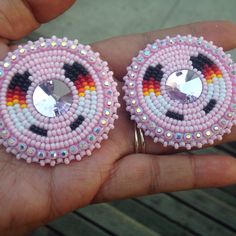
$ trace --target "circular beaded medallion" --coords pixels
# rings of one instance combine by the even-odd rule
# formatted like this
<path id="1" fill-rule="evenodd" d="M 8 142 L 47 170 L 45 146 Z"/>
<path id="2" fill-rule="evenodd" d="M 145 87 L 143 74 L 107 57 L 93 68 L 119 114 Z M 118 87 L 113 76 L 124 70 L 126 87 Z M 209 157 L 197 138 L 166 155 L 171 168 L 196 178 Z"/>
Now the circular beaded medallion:
<path id="1" fill-rule="evenodd" d="M 0 141 L 5 146 L 7 151 L 15 154 L 18 159 L 25 159 L 28 163 L 33 162 L 37 162 L 42 165 L 49 164 L 52 166 L 59 163 L 64 163 L 68 164 L 71 160 L 79 160 L 86 155 L 91 155 L 92 149 L 100 147 L 100 143 L 103 139 L 107 139 L 107 135 L 110 129 L 114 128 L 113 123 L 118 117 L 116 113 L 119 106 L 118 99 L 118 93 L 116 89 L 116 84 L 113 79 L 113 74 L 109 69 L 106 62 L 101 60 L 98 53 L 94 53 L 89 46 L 85 46 L 75 41 L 71 41 L 66 38 L 58 39 L 55 36 L 50 39 L 45 39 L 41 38 L 35 42 L 29 42 L 25 45 L 10 53 L 0 65 L 0 77 L 1 81 L 0 94 Z"/>
<path id="2" fill-rule="evenodd" d="M 201 38 L 189 36 L 178 36 L 172 38 L 168 37 L 162 40 L 158 40 L 141 51 L 137 57 L 133 58 L 132 63 L 128 68 L 128 74 L 124 77 L 125 83 L 124 89 L 127 106 L 127 110 L 131 113 L 131 119 L 137 122 L 138 127 L 143 129 L 146 135 L 151 136 L 155 142 L 161 142 L 165 146 L 184 147 L 188 149 L 195 147 L 201 148 L 205 144 L 212 144 L 216 139 L 221 140 L 224 133 L 230 133 L 231 127 L 235 124 L 236 98 L 236 75 L 234 65 L 229 55 L 225 54 L 222 49 L 214 46 L 212 42 L 208 42 Z"/>

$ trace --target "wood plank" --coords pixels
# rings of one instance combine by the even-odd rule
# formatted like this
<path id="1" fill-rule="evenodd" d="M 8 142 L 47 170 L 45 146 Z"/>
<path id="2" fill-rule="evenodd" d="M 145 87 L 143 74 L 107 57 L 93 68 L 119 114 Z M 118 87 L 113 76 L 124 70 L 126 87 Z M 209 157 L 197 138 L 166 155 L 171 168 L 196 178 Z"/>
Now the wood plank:
<path id="1" fill-rule="evenodd" d="M 235 236 L 235 233 L 229 229 L 209 218 L 188 206 L 182 203 L 177 201 L 169 196 L 164 194 L 155 195 L 139 198 L 139 200 L 146 205 L 153 208 L 154 211 L 160 212 L 164 215 L 182 225 L 186 228 L 193 231 L 197 234 L 203 235 L 226 236 L 230 235 Z"/>
<path id="2" fill-rule="evenodd" d="M 206 190 L 201 190 L 209 194 L 222 201 L 235 208 L 236 208 L 236 198 L 232 195 L 226 192 L 221 189 L 204 189 Z"/>
<path id="3" fill-rule="evenodd" d="M 121 201 L 117 201 L 110 204 L 125 214 L 154 231 L 159 233 L 164 236 L 168 236 L 172 235 L 177 236 L 187 236 L 194 235 L 196 234 L 192 232 L 179 225 L 175 222 L 165 216 L 164 216 L 158 212 L 154 212 L 153 210 L 146 207 L 141 204 L 134 199 L 130 199 L 130 200 Z"/>
<path id="4" fill-rule="evenodd" d="M 234 232 L 236 232 L 236 208 L 226 203 L 203 191 L 199 190 L 193 190 L 191 191 L 185 191 L 174 193 L 169 194 L 169 196 L 171 196 L 194 209 L 199 211 L 208 217 L 212 219 L 230 229 Z"/>
<path id="5" fill-rule="evenodd" d="M 228 143 L 217 146 L 218 149 L 227 153 L 235 157 L 236 157 L 236 142 L 230 142 L 232 143 Z"/>
<path id="6" fill-rule="evenodd" d="M 68 214 L 50 223 L 49 224 L 50 227 L 60 233 L 66 236 L 76 236 L 80 235 L 93 236 L 106 236 L 111 235 L 100 228 L 98 227 L 94 224 L 82 218 L 75 214 L 71 213 Z"/>
<path id="7" fill-rule="evenodd" d="M 78 210 L 78 212 L 93 221 L 112 232 L 116 235 L 120 235 L 131 236 L 135 235 L 144 236 L 156 236 L 160 235 L 131 218 L 110 205 L 106 204 L 98 204 L 96 205 L 92 205 L 82 209 Z"/>
<path id="8" fill-rule="evenodd" d="M 43 226 L 45 227 L 41 227 L 29 234 L 28 236 L 63 236 L 65 235 L 56 232 L 52 230 L 47 227 Z"/>
<path id="9" fill-rule="evenodd" d="M 236 197 L 236 185 L 232 185 L 234 186 L 229 186 L 221 188 L 222 190 L 230 194 L 235 197 Z"/>
<path id="10" fill-rule="evenodd" d="M 199 149 L 193 150 L 189 152 L 195 154 L 199 155 L 208 154 L 213 154 L 220 155 L 220 154 L 224 155 L 228 155 L 227 151 L 223 150 L 220 150 L 217 148 L 218 146 L 214 147 L 211 147 Z"/>

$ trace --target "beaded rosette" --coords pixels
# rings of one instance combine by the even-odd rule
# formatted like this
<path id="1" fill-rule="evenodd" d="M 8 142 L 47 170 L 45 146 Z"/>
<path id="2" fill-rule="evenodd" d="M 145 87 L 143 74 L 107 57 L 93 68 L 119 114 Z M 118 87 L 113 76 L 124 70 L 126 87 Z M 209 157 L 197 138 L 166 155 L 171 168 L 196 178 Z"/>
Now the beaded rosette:
<path id="1" fill-rule="evenodd" d="M 99 58 L 99 54 L 92 51 L 90 47 L 79 44 L 77 40 L 71 41 L 66 38 L 60 39 L 53 37 L 49 39 L 40 38 L 37 42 L 28 42 L 25 46 L 20 46 L 14 52 L 10 52 L 3 62 L 0 65 L 0 77 L 1 81 L 0 96 L 0 141 L 6 147 L 6 151 L 15 154 L 17 158 L 26 160 L 28 163 L 33 162 L 39 163 L 42 165 L 49 164 L 52 166 L 59 163 L 64 163 L 68 164 L 71 160 L 80 160 L 85 155 L 89 156 L 94 148 L 100 148 L 100 143 L 103 139 L 107 139 L 109 130 L 113 128 L 114 120 L 118 118 L 116 113 L 119 106 L 118 101 L 118 93 L 116 89 L 116 83 L 113 79 L 113 74 L 109 69 L 106 63 Z"/>
<path id="2" fill-rule="evenodd" d="M 204 144 L 212 144 L 216 140 L 221 140 L 223 135 L 230 132 L 232 127 L 235 122 L 236 100 L 236 84 L 235 67 L 229 55 L 224 53 L 222 49 L 217 47 L 211 42 L 205 41 L 202 37 L 198 38 L 190 36 L 184 36 L 168 37 L 162 40 L 157 40 L 152 44 L 147 46 L 144 50 L 140 51 L 137 57 L 133 58 L 132 63 L 128 68 L 128 72 L 124 79 L 125 83 L 124 89 L 127 106 L 127 110 L 131 113 L 131 119 L 135 121 L 139 128 L 143 129 L 146 135 L 151 136 L 155 142 L 160 142 L 165 146 L 184 147 L 188 149 L 195 147 L 201 148 Z"/>

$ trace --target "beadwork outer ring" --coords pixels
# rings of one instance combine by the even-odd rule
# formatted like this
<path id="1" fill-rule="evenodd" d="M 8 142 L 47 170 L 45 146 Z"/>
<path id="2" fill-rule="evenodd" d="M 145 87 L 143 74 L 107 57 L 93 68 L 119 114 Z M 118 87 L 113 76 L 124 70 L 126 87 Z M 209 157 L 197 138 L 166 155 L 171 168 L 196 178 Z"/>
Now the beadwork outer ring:
<path id="1" fill-rule="evenodd" d="M 92 151 L 96 148 L 100 148 L 101 141 L 108 138 L 108 132 L 114 128 L 113 122 L 117 119 L 118 98 L 119 94 L 116 89 L 117 84 L 113 79 L 113 73 L 109 69 L 106 62 L 101 60 L 98 53 L 93 52 L 89 46 L 80 44 L 77 39 L 73 41 L 66 38 L 59 39 L 54 36 L 48 39 L 41 38 L 35 42 L 29 41 L 25 46 L 20 46 L 13 52 L 9 52 L 4 61 L 0 63 L 0 78 L 1 82 L 0 93 L 0 142 L 6 147 L 6 151 L 15 154 L 17 159 L 24 159 L 29 163 L 33 162 L 38 163 L 43 166 L 46 164 L 53 166 L 60 163 L 68 164 L 73 160 L 81 160 L 82 157 L 91 155 Z M 52 117 L 47 117 L 39 113 L 36 109 L 33 103 L 33 93 L 37 85 L 48 80 L 56 80 L 61 81 L 67 85 L 73 96 L 73 101 L 68 111 L 60 116 Z"/>
<path id="2" fill-rule="evenodd" d="M 183 147 L 190 149 L 193 147 L 201 148 L 204 144 L 213 144 L 215 140 L 221 140 L 223 135 L 231 132 L 231 128 L 236 122 L 235 114 L 236 108 L 236 68 L 229 54 L 225 54 L 222 49 L 203 39 L 203 37 L 198 38 L 190 35 L 186 36 L 177 35 L 176 37 L 167 37 L 162 40 L 157 39 L 153 44 L 149 44 L 145 49 L 140 51 L 137 57 L 133 58 L 131 65 L 127 68 L 128 72 L 124 78 L 125 84 L 123 88 L 125 93 L 124 99 L 127 105 L 127 110 L 131 115 L 131 119 L 135 121 L 138 127 L 143 129 L 146 136 L 151 136 L 155 143 L 159 142 L 166 146 L 172 146 L 176 148 Z M 171 99 L 167 91 L 166 86 L 167 80 L 171 74 L 180 70 L 190 70 L 197 74 L 202 82 L 202 92 L 199 98 L 195 102 L 182 104 L 181 102 Z"/>

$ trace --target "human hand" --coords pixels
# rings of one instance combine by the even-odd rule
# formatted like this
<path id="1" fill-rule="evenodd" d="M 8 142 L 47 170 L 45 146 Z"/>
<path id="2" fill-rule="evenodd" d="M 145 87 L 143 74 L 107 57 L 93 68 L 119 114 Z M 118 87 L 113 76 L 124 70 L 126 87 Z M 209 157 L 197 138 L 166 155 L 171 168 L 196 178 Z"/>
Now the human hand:
<path id="1" fill-rule="evenodd" d="M 174 150 L 170 148 L 163 148 L 161 144 L 154 144 L 150 138 L 146 138 L 146 150 L 148 154 L 134 154 L 134 135 L 133 124 L 130 120 L 123 101 L 121 89 L 123 85 L 122 78 L 126 72 L 126 68 L 130 63 L 133 56 L 137 55 L 138 51 L 157 38 L 179 34 L 191 34 L 197 36 L 202 36 L 227 50 L 236 47 L 235 37 L 236 28 L 234 24 L 226 22 L 204 22 L 149 33 L 117 37 L 92 44 L 93 50 L 100 52 L 102 58 L 108 61 L 110 67 L 114 72 L 119 86 L 121 107 L 119 111 L 119 118 L 115 124 L 115 128 L 110 134 L 108 140 L 103 142 L 101 150 L 95 150 L 92 157 L 86 158 L 79 162 L 73 162 L 69 165 L 59 165 L 54 168 L 48 167 L 43 168 L 35 164 L 29 165 L 22 161 L 17 160 L 9 154 L 5 153 L 4 148 L 0 148 L 0 235 L 18 235 L 47 222 L 74 209 L 96 202 L 100 202 L 161 192 L 176 191 L 186 189 L 222 186 L 236 183 L 236 160 L 229 156 L 212 156 L 176 155 Z M 42 9 L 48 8 L 48 1 L 44 0 L 36 1 L 32 0 L 24 1 L 30 4 L 26 8 L 22 1 L 6 1 L 0 3 L 0 12 L 4 12 L 5 17 L 0 17 L 2 19 L 0 33 L 2 38 L 0 42 L 0 57 L 3 58 L 10 49 L 7 45 L 9 39 L 19 39 L 37 27 L 39 23 L 47 21 L 67 8 L 73 1 L 66 1 L 60 0 L 52 1 L 50 9 L 55 9 L 48 13 Z M 224 137 L 224 141 L 232 141 L 236 139 L 236 127 L 231 134 Z M 14 17 L 17 12 L 18 17 Z"/>

